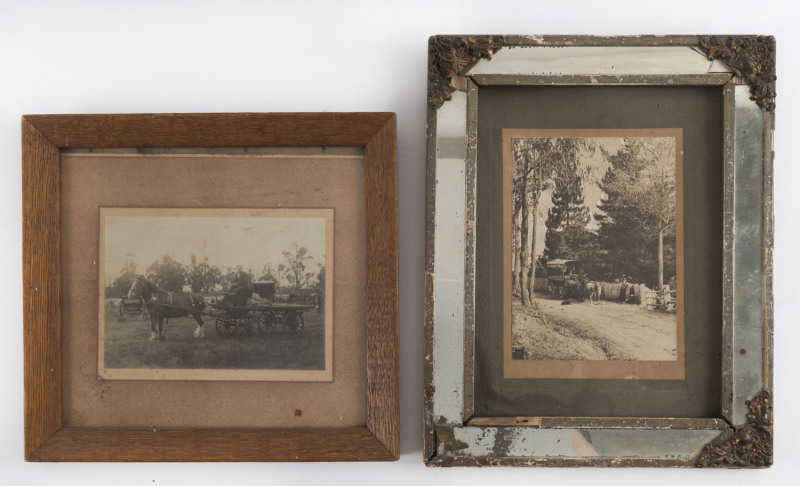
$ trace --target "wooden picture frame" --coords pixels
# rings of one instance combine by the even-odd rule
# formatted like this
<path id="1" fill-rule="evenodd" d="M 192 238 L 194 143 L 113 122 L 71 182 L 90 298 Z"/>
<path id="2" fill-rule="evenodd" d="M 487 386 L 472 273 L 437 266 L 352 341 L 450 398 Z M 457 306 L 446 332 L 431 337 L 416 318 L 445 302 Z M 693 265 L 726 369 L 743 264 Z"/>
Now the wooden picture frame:
<path id="1" fill-rule="evenodd" d="M 39 115 L 22 116 L 24 337 L 25 419 L 25 458 L 30 461 L 359 461 L 398 460 L 399 454 L 398 386 L 397 217 L 396 117 L 394 113 L 240 113 L 228 114 Z M 310 147 L 315 146 L 359 147 L 363 149 L 366 205 L 366 395 L 366 426 L 331 428 L 176 428 L 172 429 L 66 428 L 62 425 L 62 306 L 60 235 L 61 175 L 60 150 L 77 148 L 224 147 Z"/>
<path id="2" fill-rule="evenodd" d="M 426 253 L 424 462 L 429 466 L 527 466 L 768 467 L 772 462 L 772 397 L 773 145 L 775 98 L 775 38 L 762 36 L 662 36 L 603 37 L 581 36 L 433 36 L 429 41 Z M 718 234 L 718 239 L 687 233 L 685 272 L 703 266 L 713 278 L 711 299 L 702 304 L 686 289 L 686 307 L 687 359 L 704 354 L 691 346 L 706 339 L 709 362 L 686 371 L 705 375 L 683 380 L 629 380 L 636 376 L 582 376 L 579 365 L 571 377 L 520 379 L 503 375 L 502 361 L 514 352 L 497 329 L 510 300 L 502 269 L 512 267 L 503 257 L 502 216 L 511 214 L 501 191 L 502 130 L 680 129 L 686 118 L 692 130 L 683 129 L 683 183 L 692 185 L 702 178 L 713 193 L 683 187 L 684 209 L 703 231 Z M 673 411 L 674 401 L 692 402 L 706 396 L 704 411 Z M 710 147 L 702 157 L 689 145 L 702 142 Z M 691 391 L 691 383 L 702 381 L 710 386 Z M 690 199 L 691 193 L 705 194 L 705 203 Z M 701 282 L 687 273 L 686 286 Z M 666 392 L 683 386 L 680 396 Z M 660 96 L 673 96 L 666 104 Z M 709 250 L 702 256 L 694 248 Z"/>

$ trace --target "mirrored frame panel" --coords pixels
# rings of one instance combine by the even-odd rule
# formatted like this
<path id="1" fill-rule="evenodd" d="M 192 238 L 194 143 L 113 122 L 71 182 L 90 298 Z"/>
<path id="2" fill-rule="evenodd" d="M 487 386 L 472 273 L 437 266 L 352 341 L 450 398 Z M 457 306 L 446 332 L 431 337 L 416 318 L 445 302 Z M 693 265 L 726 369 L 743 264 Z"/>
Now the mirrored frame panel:
<path id="1" fill-rule="evenodd" d="M 600 37 L 578 36 L 433 36 L 429 42 L 427 173 L 424 460 L 428 466 L 489 465 L 713 467 L 768 467 L 772 462 L 772 351 L 773 145 L 775 98 L 775 39 L 767 36 L 674 36 Z M 646 278 L 608 263 L 612 250 L 594 247 L 590 257 L 552 250 L 555 244 L 540 233 L 566 231 L 546 224 L 565 178 L 583 189 L 572 205 L 587 206 L 579 229 L 597 240 L 612 217 L 608 175 L 623 153 L 654 144 L 623 132 L 641 133 L 650 128 L 673 134 L 671 160 L 680 165 L 671 187 L 676 200 L 671 244 L 660 240 L 657 261 L 673 259 L 672 282 L 663 268 Z M 551 354 L 544 353 L 546 335 L 601 339 L 586 329 L 605 314 L 633 316 L 629 333 L 639 332 L 647 319 L 678 323 L 665 360 L 681 360 L 676 372 L 662 376 L 653 362 L 605 343 L 602 356 L 563 353 L 570 341 L 550 343 Z M 533 161 L 537 157 L 512 153 L 510 141 L 504 149 L 502 133 L 527 133 L 543 133 L 541 159 L 560 160 L 536 180 L 537 190 L 515 188 L 520 165 L 509 168 L 502 155 Z M 527 349 L 511 340 L 510 323 L 529 287 L 524 309 L 545 330 L 526 341 Z M 551 201 L 525 218 L 511 208 L 542 193 Z M 561 317 L 580 308 L 588 327 L 577 333 Z M 604 129 L 616 136 L 623 149 L 595 142 Z M 637 201 L 629 195 L 620 199 L 630 207 Z M 569 260 L 585 264 L 570 270 Z M 639 169 L 651 179 L 654 169 Z M 596 138 L 576 137 L 582 130 Z"/>

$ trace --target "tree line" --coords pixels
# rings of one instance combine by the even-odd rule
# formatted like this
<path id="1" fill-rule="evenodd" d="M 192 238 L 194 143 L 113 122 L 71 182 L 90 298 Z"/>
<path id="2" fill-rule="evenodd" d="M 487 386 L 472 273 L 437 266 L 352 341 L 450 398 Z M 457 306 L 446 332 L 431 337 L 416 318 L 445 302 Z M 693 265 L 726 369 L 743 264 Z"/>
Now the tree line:
<path id="1" fill-rule="evenodd" d="M 276 281 L 278 291 L 298 293 L 305 289 L 319 290 L 324 283 L 325 267 L 320 263 L 314 264 L 314 259 L 303 246 L 295 245 L 290 249 L 282 251 L 282 260 L 276 268 L 269 264 L 263 266 L 259 273 L 239 265 L 222 269 L 210 263 L 206 257 L 198 258 L 195 254 L 190 255 L 189 264 L 184 264 L 169 255 L 163 255 L 160 260 L 154 261 L 144 272 L 145 277 L 166 291 L 181 292 L 187 287 L 191 292 L 210 294 L 217 290 L 234 288 L 256 281 Z M 106 297 L 119 298 L 127 295 L 134 278 L 141 274 L 134 254 L 129 253 L 119 274 L 111 283 L 106 285 Z"/>
<path id="2" fill-rule="evenodd" d="M 664 169 L 664 158 L 675 159 L 675 145 L 672 138 L 624 138 L 621 150 L 611 152 L 602 146 L 583 138 L 513 138 L 512 154 L 516 163 L 513 182 L 513 230 L 512 247 L 513 291 L 527 306 L 532 300 L 535 275 L 544 277 L 547 262 L 555 259 L 580 260 L 588 279 L 612 281 L 625 276 L 631 281 L 658 288 L 675 276 L 676 244 L 675 222 L 676 214 L 674 169 L 670 172 Z M 544 192 L 549 192 L 552 204 L 545 220 L 545 247 L 540 258 L 536 259 L 537 210 Z M 583 157 L 593 156 L 598 153 L 609 165 L 600 181 L 591 181 L 589 166 L 580 162 Z M 602 194 L 594 212 L 585 203 L 586 184 L 597 184 Z"/>

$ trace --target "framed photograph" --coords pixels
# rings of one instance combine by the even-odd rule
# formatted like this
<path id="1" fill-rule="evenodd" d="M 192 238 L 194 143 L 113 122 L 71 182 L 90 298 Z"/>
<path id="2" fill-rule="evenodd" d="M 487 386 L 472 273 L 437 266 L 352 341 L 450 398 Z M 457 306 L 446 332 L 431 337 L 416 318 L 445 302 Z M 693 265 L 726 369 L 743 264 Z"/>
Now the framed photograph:
<path id="1" fill-rule="evenodd" d="M 100 312 L 98 318 L 98 375 L 104 379 L 160 380 L 169 379 L 209 380 L 333 381 L 332 325 L 332 312 L 325 312 L 325 302 L 333 298 L 334 267 L 333 263 L 334 209 L 200 209 L 100 208 Z M 166 340 L 169 331 L 182 332 L 188 340 L 205 337 L 207 319 L 220 339 L 201 339 L 209 349 L 181 353 L 179 349 L 154 349 L 147 341 Z M 146 276 L 137 275 L 137 259 L 153 262 Z M 182 249 L 193 244 L 200 250 L 200 257 L 183 249 L 188 258 L 178 259 Z M 149 321 L 150 326 L 131 326 L 129 316 Z M 228 337 L 258 338 L 235 340 Z"/>
<path id="2" fill-rule="evenodd" d="M 683 289 L 683 211 L 677 194 L 681 193 L 682 129 L 575 129 L 569 130 L 503 129 L 503 214 L 504 308 L 504 378 L 685 379 L 682 298 L 677 289 Z M 525 266 L 520 255 L 524 252 L 537 257 Z M 548 170 L 553 172 L 545 183 L 540 174 Z M 604 305 L 608 302 L 639 305 Z M 666 288 L 663 294 L 650 288 Z M 529 194 L 525 202 L 520 194 Z M 519 289 L 526 286 L 525 296 Z"/>
<path id="3" fill-rule="evenodd" d="M 589 37 L 585 36 L 434 36 L 429 42 L 424 459 L 429 466 L 488 465 L 713 467 L 766 467 L 772 463 L 772 175 L 775 93 L 775 39 L 768 36 Z"/>
<path id="4" fill-rule="evenodd" d="M 30 461 L 345 461 L 396 460 L 399 456 L 397 356 L 397 235 L 396 116 L 391 113 L 331 113 L 241 114 L 69 115 L 29 115 L 22 118 L 23 158 L 25 373 L 25 456 Z"/>

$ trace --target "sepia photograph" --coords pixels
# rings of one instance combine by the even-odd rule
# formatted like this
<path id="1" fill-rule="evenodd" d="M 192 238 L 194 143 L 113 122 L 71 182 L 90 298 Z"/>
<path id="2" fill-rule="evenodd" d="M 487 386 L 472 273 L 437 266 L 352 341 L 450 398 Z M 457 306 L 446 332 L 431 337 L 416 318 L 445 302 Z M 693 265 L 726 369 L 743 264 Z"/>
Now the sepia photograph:
<path id="1" fill-rule="evenodd" d="M 678 129 L 584 130 L 507 130 L 503 130 L 504 146 L 505 281 L 508 288 L 504 324 L 505 376 L 553 378 L 630 378 L 681 379 L 684 375 L 682 297 L 682 215 L 681 200 L 682 131 Z"/>
<path id="2" fill-rule="evenodd" d="M 98 375 L 105 379 L 138 379 L 328 381 L 332 379 L 332 351 L 333 209 L 186 209 L 100 208 L 100 293 Z"/>

